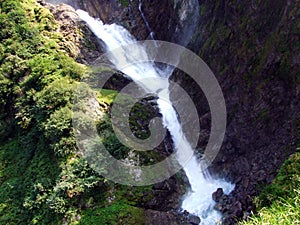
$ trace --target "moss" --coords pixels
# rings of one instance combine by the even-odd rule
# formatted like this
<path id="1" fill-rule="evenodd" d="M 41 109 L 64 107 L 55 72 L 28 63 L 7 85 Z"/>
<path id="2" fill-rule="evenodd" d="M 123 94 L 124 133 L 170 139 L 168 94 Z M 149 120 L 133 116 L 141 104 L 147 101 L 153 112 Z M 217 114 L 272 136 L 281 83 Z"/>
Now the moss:
<path id="1" fill-rule="evenodd" d="M 206 13 L 206 6 L 204 4 L 200 6 L 200 16 L 204 16 Z"/>
<path id="2" fill-rule="evenodd" d="M 270 185 L 265 187 L 258 198 L 254 199 L 259 209 L 257 214 L 253 215 L 247 222 L 240 223 L 245 225 L 256 224 L 274 224 L 287 225 L 298 224 L 300 216 L 300 210 L 299 212 L 300 202 L 300 159 L 300 148 L 298 148 L 297 152 L 291 156 L 288 160 L 286 160 L 275 179 Z"/>
<path id="3" fill-rule="evenodd" d="M 267 186 L 262 192 L 258 200 L 260 206 L 266 206 L 271 204 L 275 201 L 281 198 L 290 196 L 294 196 L 295 194 L 294 190 L 296 189 L 297 190 L 300 186 L 300 148 L 298 148 L 298 152 L 294 154 L 284 163 L 277 176 L 270 186 Z"/>
<path id="4" fill-rule="evenodd" d="M 75 225 L 75 224 L 84 225 L 140 225 L 145 224 L 144 221 L 144 214 L 142 209 L 128 205 L 119 203 L 115 203 L 105 208 L 96 208 L 84 210 L 82 214 L 81 219 L 76 223 L 72 223 Z"/>
<path id="5" fill-rule="evenodd" d="M 98 96 L 98 100 L 100 103 L 104 103 L 108 105 L 111 105 L 116 97 L 116 96 L 118 93 L 117 91 L 113 90 L 105 89 L 101 89 L 101 91 L 100 91 Z"/>
<path id="6" fill-rule="evenodd" d="M 133 206 L 142 206 L 148 202 L 152 199 L 153 199 L 152 185 L 144 186 L 130 186 L 120 185 L 116 185 L 115 201 L 120 202 Z"/>
<path id="7" fill-rule="evenodd" d="M 262 120 L 266 123 L 268 123 L 268 122 L 270 119 L 270 114 L 269 109 L 264 109 L 260 111 L 256 117 L 257 120 Z"/>
<path id="8" fill-rule="evenodd" d="M 115 158 L 120 159 L 125 159 L 128 155 L 130 148 L 129 149 L 130 143 L 126 146 L 120 142 L 114 132 L 118 132 L 118 135 L 126 138 L 126 136 L 121 129 L 124 123 L 124 127 L 129 121 L 129 127 L 135 136 L 140 139 L 145 139 L 149 137 L 150 133 L 148 126 L 150 119 L 155 116 L 156 112 L 154 108 L 148 104 L 149 105 L 145 105 L 145 102 L 138 102 L 132 107 L 128 118 L 123 116 L 123 112 L 115 112 L 114 119 L 114 123 L 119 125 L 114 127 L 113 131 L 111 117 L 107 115 L 100 120 L 97 125 L 97 129 L 105 147 Z M 99 95 L 99 103 L 111 105 L 118 94 L 118 102 L 121 106 L 123 110 L 135 100 L 131 96 L 124 94 L 119 94 L 115 91 L 112 90 L 102 89 Z M 162 156 L 156 151 L 135 151 L 136 157 L 140 159 L 139 162 L 143 165 L 148 165 L 162 160 Z"/>
<path id="9" fill-rule="evenodd" d="M 118 0 L 122 6 L 123 7 L 128 7 L 130 3 L 130 0 Z"/>

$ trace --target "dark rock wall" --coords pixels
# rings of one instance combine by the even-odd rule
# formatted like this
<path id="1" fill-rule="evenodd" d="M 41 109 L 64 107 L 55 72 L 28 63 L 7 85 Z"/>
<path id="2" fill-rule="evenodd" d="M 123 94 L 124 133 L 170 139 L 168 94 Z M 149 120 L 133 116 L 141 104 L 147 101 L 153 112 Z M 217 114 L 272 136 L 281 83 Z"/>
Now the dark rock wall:
<path id="1" fill-rule="evenodd" d="M 270 183 L 287 156 L 296 150 L 296 145 L 299 141 L 300 107 L 299 102 L 300 74 L 299 17 L 300 5 L 299 1 L 200 1 L 200 17 L 196 32 L 188 47 L 201 56 L 214 72 L 222 88 L 226 102 L 228 114 L 226 137 L 224 144 L 211 169 L 216 174 L 221 174 L 236 183 L 236 189 L 227 202 L 227 209 L 223 207 L 222 211 L 228 214 L 232 213 L 240 217 L 244 216 L 252 209 L 251 196 L 258 194 L 261 184 Z M 198 106 L 201 115 L 208 111 L 207 105 L 201 92 L 190 92 Z M 181 73 L 177 71 L 172 78 L 190 89 L 197 90 L 198 87 Z M 210 130 L 205 124 L 201 128 L 205 130 Z M 233 223 L 228 218 L 227 223 Z"/>
<path id="2" fill-rule="evenodd" d="M 211 167 L 212 172 L 226 177 L 236 184 L 236 189 L 228 199 L 224 198 L 218 206 L 228 217 L 225 223 L 233 223 L 231 216 L 243 217 L 253 209 L 251 197 L 258 193 L 262 184 L 270 183 L 285 159 L 294 152 L 299 141 L 300 109 L 299 93 L 300 87 L 299 29 L 300 5 L 299 1 L 264 1 L 260 0 L 246 1 L 221 1 L 199 1 L 199 11 L 200 17 L 190 43 L 188 47 L 200 56 L 211 68 L 215 74 L 222 88 L 226 102 L 228 114 L 226 136 L 222 149 Z M 158 39 L 175 41 L 176 27 L 179 22 L 178 13 L 174 7 L 176 1 L 144 1 L 144 12 L 148 19 L 150 24 Z M 187 76 L 176 70 L 172 79 L 180 83 L 192 96 L 199 111 L 202 132 L 198 147 L 206 143 L 209 132 L 209 111 L 207 103 L 199 87 Z M 134 17 L 139 31 L 132 30 L 135 35 L 142 39 L 147 38 L 146 29 L 143 28 L 143 22 L 137 12 Z"/>
<path id="3" fill-rule="evenodd" d="M 122 13 L 124 9 L 121 5 L 117 0 L 99 0 L 95 1 L 91 0 L 44 0 L 48 3 L 55 5 L 63 4 L 67 4 L 71 6 L 75 9 L 82 9 L 88 12 L 92 16 L 96 18 L 99 18 L 106 23 L 109 23 L 118 21 L 119 20 L 117 19 L 122 17 Z"/>
<path id="4" fill-rule="evenodd" d="M 159 40 L 171 41 L 178 43 L 187 44 L 197 24 L 199 7 L 197 0 L 184 0 L 180 1 L 168 0 L 163 1 L 157 0 L 142 0 L 142 10 L 150 25 L 151 29 L 155 34 L 155 38 Z M 122 25 L 129 29 L 136 38 L 140 40 L 152 39 L 139 10 L 139 1 L 137 0 L 129 1 L 127 6 L 122 5 L 119 0 L 99 0 L 95 1 L 91 0 L 47 0 L 45 1 L 55 5 L 63 3 L 68 4 L 77 9 L 82 9 L 87 11 L 91 16 L 99 18 L 106 23 L 117 23 Z M 185 17 L 181 17 L 184 13 Z"/>
<path id="5" fill-rule="evenodd" d="M 155 34 L 156 39 L 165 40 L 170 40 L 171 36 L 174 32 L 174 28 L 176 23 L 175 13 L 173 9 L 173 4 L 174 6 L 173 0 L 168 0 L 162 1 L 156 0 L 150 1 L 152 0 L 144 0 L 143 2 L 142 9 L 149 23 L 151 28 Z M 135 20 L 132 32 L 134 36 L 141 40 L 151 39 L 150 34 L 146 27 L 142 17 L 141 16 L 138 7 L 138 1 L 133 1 L 132 7 L 132 18 Z"/>

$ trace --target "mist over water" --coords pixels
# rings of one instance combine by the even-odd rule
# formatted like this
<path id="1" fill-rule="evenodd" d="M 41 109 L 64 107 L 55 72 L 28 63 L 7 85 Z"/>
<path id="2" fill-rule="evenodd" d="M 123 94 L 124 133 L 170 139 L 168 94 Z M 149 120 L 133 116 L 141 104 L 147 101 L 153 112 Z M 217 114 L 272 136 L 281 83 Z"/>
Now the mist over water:
<path id="1" fill-rule="evenodd" d="M 124 73 L 140 86 L 147 92 L 158 95 L 157 103 L 161 113 L 163 124 L 170 132 L 175 148 L 176 159 L 183 166 L 191 187 L 191 191 L 186 195 L 182 203 L 182 209 L 187 211 L 200 217 L 202 225 L 214 225 L 220 222 L 222 215 L 213 208 L 215 204 L 212 198 L 212 193 L 218 188 L 223 188 L 225 195 L 233 190 L 234 185 L 229 183 L 222 179 L 215 179 L 210 176 L 207 171 L 203 172 L 201 168 L 201 162 L 194 156 L 187 158 L 188 155 L 193 155 L 194 151 L 183 132 L 175 110 L 170 99 L 169 84 L 168 78 L 171 74 L 170 67 L 163 70 L 155 65 L 155 63 L 150 61 L 146 49 L 141 45 L 137 45 L 129 51 L 125 48 L 121 47 L 136 43 L 136 39 L 124 28 L 115 24 L 108 25 L 104 24 L 100 20 L 92 18 L 85 12 L 81 10 L 76 10 L 81 19 L 85 21 L 93 32 L 104 44 L 105 51 L 109 52 L 109 60 L 114 64 L 116 68 Z M 138 59 L 143 59 L 145 63 L 135 63 Z M 120 48 L 116 55 L 113 50 Z M 153 78 L 153 82 L 149 82 L 149 78 Z"/>

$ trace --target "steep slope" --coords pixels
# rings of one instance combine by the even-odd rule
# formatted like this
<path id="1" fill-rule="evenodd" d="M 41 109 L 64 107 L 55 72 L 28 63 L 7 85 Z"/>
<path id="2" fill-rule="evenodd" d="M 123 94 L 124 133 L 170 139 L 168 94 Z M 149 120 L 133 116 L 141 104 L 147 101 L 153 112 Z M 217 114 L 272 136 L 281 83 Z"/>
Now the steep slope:
<path id="1" fill-rule="evenodd" d="M 214 173 L 228 178 L 237 184 L 235 192 L 231 196 L 222 198 L 217 208 L 229 215 L 227 223 L 233 223 L 234 219 L 229 217 L 245 217 L 253 210 L 252 197 L 259 193 L 261 186 L 272 181 L 285 159 L 296 151 L 296 147 L 299 142 L 300 107 L 299 102 L 300 66 L 299 55 L 300 51 L 299 38 L 299 14 L 300 8 L 299 1 L 257 1 L 241 2 L 216 0 L 218 1 L 199 1 L 199 12 L 200 16 L 197 28 L 188 47 L 201 56 L 204 61 L 212 68 L 222 88 L 225 97 L 228 114 L 226 138 L 222 148 L 211 169 Z M 185 5 L 187 1 L 150 1 L 144 0 L 142 9 L 157 39 L 174 41 L 176 26 L 180 21 L 180 9 Z M 202 125 L 202 134 L 199 144 L 199 148 L 206 143 L 210 128 L 209 109 L 201 90 L 190 78 L 179 71 L 173 74 L 173 80 L 180 83 L 192 96 L 201 116 L 200 121 Z M 129 27 L 134 35 L 141 39 L 149 39 L 149 33 L 139 12 L 137 2 L 132 2 L 126 10 L 128 15 L 122 18 L 122 22 Z M 121 19 L 112 17 L 110 21 L 117 21 Z"/>
<path id="2" fill-rule="evenodd" d="M 218 174 L 222 173 L 236 183 L 236 189 L 231 200 L 232 208 L 228 210 L 220 206 L 221 210 L 230 214 L 232 210 L 239 217 L 245 216 L 252 209 L 249 196 L 255 196 L 260 190 L 261 185 L 271 182 L 285 159 L 296 150 L 297 143 L 299 144 L 300 119 L 299 110 L 300 65 L 299 56 L 300 51 L 299 36 L 299 15 L 300 5 L 298 1 L 256 1 L 248 2 L 218 1 L 214 3 L 203 1 L 201 7 L 201 15 L 197 33 L 190 45 L 210 66 L 215 73 L 222 87 L 226 102 L 228 113 L 228 125 L 226 139 L 222 149 L 212 168 Z"/>
<path id="3" fill-rule="evenodd" d="M 66 5 L 56 7 L 32 0 L 26 1 L 7 0 L 0 3 L 1 14 L 0 75 L 0 105 L 0 224 L 152 224 L 159 219 L 163 223 L 170 220 L 175 224 L 188 219 L 169 211 L 178 207 L 179 198 L 183 193 L 183 188 L 180 184 L 181 176 L 175 176 L 164 182 L 146 187 L 133 187 L 114 184 L 92 170 L 85 160 L 79 156 L 72 126 L 72 116 L 79 116 L 82 126 L 88 126 L 85 115 L 74 115 L 72 109 L 76 91 L 83 77 L 89 77 L 90 71 L 86 66 L 75 62 L 89 63 L 101 54 L 98 44 L 92 34 L 78 18 L 73 9 Z M 127 150 L 117 139 L 111 128 L 108 111 L 117 92 L 112 90 L 97 91 L 89 89 L 85 91 L 94 104 L 100 115 L 97 121 L 98 131 L 104 138 L 104 143 L 115 157 L 123 157 Z M 142 102 L 133 109 L 131 120 L 132 129 L 140 135 L 147 135 L 143 125 L 139 121 L 140 117 L 152 116 L 156 113 L 155 108 Z M 160 159 L 165 152 L 163 143 L 161 149 L 154 153 L 143 157 L 143 163 Z M 121 82 L 112 82 L 106 86 L 116 89 Z M 47 6 L 50 10 L 41 6 Z"/>
<path id="4" fill-rule="evenodd" d="M 71 127 L 71 104 L 74 98 L 71 94 L 85 71 L 85 67 L 74 62 L 87 63 L 96 58 L 101 52 L 89 30 L 82 26 L 78 28 L 73 10 L 65 6 L 61 8 L 49 7 L 59 23 L 55 22 L 52 14 L 33 1 L 21 1 L 7 0 L 0 3 L 1 8 L 0 83 L 1 144 L 0 151 L 0 222 L 6 224 L 57 224 L 75 222 L 82 218 L 81 223 L 91 224 L 108 223 L 138 224 L 145 215 L 154 220 L 149 223 L 173 223 L 178 217 L 171 213 L 152 211 L 155 209 L 165 211 L 172 209 L 179 202 L 175 198 L 183 193 L 177 178 L 153 187 L 137 188 L 115 186 L 96 174 L 74 152 L 75 144 Z M 223 90 L 227 105 L 228 115 L 228 125 L 225 142 L 211 169 L 215 174 L 226 177 L 236 183 L 236 189 L 231 196 L 218 196 L 218 209 L 227 215 L 225 224 L 234 224 L 236 217 L 245 218 L 254 208 L 252 198 L 259 193 L 263 185 L 272 181 L 281 165 L 287 157 L 295 152 L 299 142 L 300 111 L 299 96 L 300 69 L 299 64 L 299 16 L 300 8 L 299 1 L 259 1 L 241 2 L 217 0 L 213 2 L 209 1 L 199 1 L 199 22 L 188 47 L 200 55 L 215 73 Z M 121 1 L 127 7 L 122 7 L 115 1 L 84 1 L 84 7 L 108 22 L 116 21 L 131 29 L 132 33 L 140 39 L 149 38 L 149 33 L 138 9 L 137 1 L 128 7 L 129 1 Z M 153 31 L 158 39 L 172 41 L 176 26 L 180 21 L 178 8 L 174 7 L 179 1 L 144 0 L 143 10 Z M 202 132 L 199 148 L 205 145 L 210 128 L 209 109 L 200 89 L 189 77 L 177 70 L 172 79 L 180 83 L 192 96 L 199 112 Z M 174 203 L 166 203 L 167 197 L 173 193 Z M 78 8 L 82 1 L 72 1 Z M 110 199 L 117 199 L 114 203 L 110 204 Z M 182 5 L 187 1 L 181 1 Z"/>

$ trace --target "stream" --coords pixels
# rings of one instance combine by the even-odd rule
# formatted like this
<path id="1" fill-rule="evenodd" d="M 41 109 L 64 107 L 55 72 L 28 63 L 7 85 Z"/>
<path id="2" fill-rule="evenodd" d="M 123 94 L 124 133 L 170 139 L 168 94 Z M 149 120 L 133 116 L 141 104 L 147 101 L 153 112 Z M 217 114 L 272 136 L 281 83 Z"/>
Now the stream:
<path id="1" fill-rule="evenodd" d="M 170 99 L 169 80 L 171 73 L 168 67 L 164 69 L 158 67 L 155 63 L 150 61 L 142 64 L 134 63 L 134 59 L 142 55 L 147 55 L 147 50 L 141 45 L 139 45 L 131 51 L 118 51 L 118 54 L 114 55 L 114 50 L 120 47 L 136 43 L 137 41 L 125 28 L 116 24 L 112 24 L 108 25 L 97 19 L 90 17 L 87 12 L 80 10 L 76 10 L 79 17 L 86 22 L 95 35 L 100 39 L 104 49 L 107 52 L 112 52 L 109 60 L 114 64 L 117 69 L 121 71 L 146 91 L 150 93 L 155 93 L 158 98 L 157 102 L 162 118 L 163 124 L 170 132 L 175 149 L 176 158 L 183 167 L 190 184 L 191 188 L 190 192 L 184 197 L 181 208 L 201 218 L 201 225 L 212 225 L 219 224 L 222 218 L 222 214 L 214 209 L 215 203 L 212 198 L 212 193 L 222 187 L 225 194 L 229 194 L 233 190 L 234 185 L 225 181 L 226 180 L 212 178 L 208 172 L 201 170 L 201 161 L 194 155 L 187 163 L 183 163 L 186 153 L 195 153 L 183 132 L 179 119 Z M 155 78 L 157 82 L 149 82 L 146 78 Z M 128 66 L 124 68 L 119 66 L 123 65 L 125 59 Z"/>

